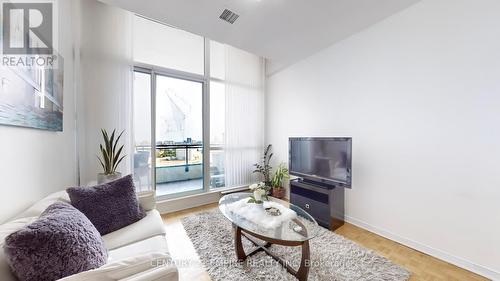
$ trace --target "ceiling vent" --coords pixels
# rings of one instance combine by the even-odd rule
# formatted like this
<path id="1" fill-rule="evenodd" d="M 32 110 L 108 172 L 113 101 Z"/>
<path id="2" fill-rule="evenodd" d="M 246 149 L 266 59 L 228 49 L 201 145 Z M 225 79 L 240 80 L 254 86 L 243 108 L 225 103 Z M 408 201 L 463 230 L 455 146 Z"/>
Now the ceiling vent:
<path id="1" fill-rule="evenodd" d="M 232 24 L 238 19 L 239 15 L 227 9 L 225 9 L 219 17 L 221 19 L 231 24 Z"/>

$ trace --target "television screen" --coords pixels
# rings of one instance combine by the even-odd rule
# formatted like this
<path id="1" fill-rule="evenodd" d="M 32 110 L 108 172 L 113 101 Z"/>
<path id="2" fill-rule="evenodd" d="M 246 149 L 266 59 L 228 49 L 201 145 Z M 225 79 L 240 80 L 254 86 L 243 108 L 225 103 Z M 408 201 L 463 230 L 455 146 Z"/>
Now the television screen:
<path id="1" fill-rule="evenodd" d="M 289 162 L 290 174 L 312 180 L 327 181 L 349 185 L 351 184 L 351 154 L 352 138 L 290 138 L 289 143 L 290 157 Z"/>

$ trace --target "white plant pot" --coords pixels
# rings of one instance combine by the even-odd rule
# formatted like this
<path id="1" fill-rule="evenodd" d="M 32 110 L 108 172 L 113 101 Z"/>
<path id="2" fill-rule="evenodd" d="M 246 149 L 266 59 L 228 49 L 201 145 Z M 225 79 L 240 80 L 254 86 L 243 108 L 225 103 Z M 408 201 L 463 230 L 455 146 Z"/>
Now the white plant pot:
<path id="1" fill-rule="evenodd" d="M 257 190 L 253 192 L 253 195 L 256 201 L 262 201 L 262 196 L 259 190 Z"/>
<path id="2" fill-rule="evenodd" d="M 120 172 L 116 172 L 113 174 L 109 174 L 99 173 L 97 176 L 97 182 L 98 184 L 102 184 L 113 181 L 122 177 L 122 175 Z"/>

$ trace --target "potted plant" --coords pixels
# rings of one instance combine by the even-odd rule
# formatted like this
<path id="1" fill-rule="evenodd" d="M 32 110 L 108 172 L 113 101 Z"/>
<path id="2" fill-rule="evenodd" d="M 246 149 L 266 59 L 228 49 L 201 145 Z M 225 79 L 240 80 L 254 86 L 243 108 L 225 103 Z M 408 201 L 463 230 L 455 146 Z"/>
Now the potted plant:
<path id="1" fill-rule="evenodd" d="M 117 179 L 121 177 L 121 173 L 117 172 L 116 170 L 118 166 L 125 157 L 127 155 L 122 155 L 124 145 L 122 145 L 117 149 L 119 141 L 124 131 L 123 131 L 115 138 L 115 131 L 114 129 L 110 137 L 105 129 L 100 129 L 104 140 L 104 145 L 100 144 L 101 157 L 97 156 L 98 159 L 103 169 L 103 173 L 99 173 L 97 178 L 98 184 L 105 183 Z"/>
<path id="2" fill-rule="evenodd" d="M 272 191 L 272 195 L 273 197 L 281 199 L 285 197 L 285 190 L 283 187 L 283 182 L 285 179 L 289 179 L 289 171 L 287 167 L 286 167 L 284 163 L 281 163 L 276 170 L 271 181 Z"/>
<path id="3" fill-rule="evenodd" d="M 263 156 L 262 161 L 263 162 L 254 164 L 254 165 L 256 169 L 252 172 L 255 173 L 260 173 L 262 176 L 265 185 L 269 190 L 271 187 L 271 180 L 270 175 L 272 168 L 270 165 L 270 161 L 273 155 L 271 151 L 272 146 L 270 143 L 266 148 Z"/>

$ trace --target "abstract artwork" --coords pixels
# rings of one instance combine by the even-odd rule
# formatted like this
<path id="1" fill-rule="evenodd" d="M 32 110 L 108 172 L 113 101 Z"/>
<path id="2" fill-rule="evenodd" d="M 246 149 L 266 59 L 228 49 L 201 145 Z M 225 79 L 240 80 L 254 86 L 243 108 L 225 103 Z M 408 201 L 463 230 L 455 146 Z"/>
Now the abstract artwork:
<path id="1" fill-rule="evenodd" d="M 52 69 L 32 67 L 16 67 L 0 66 L 0 124 L 34 128 L 55 131 L 63 131 L 63 84 L 64 74 L 62 57 L 58 55 L 57 60 L 58 67 Z"/>

